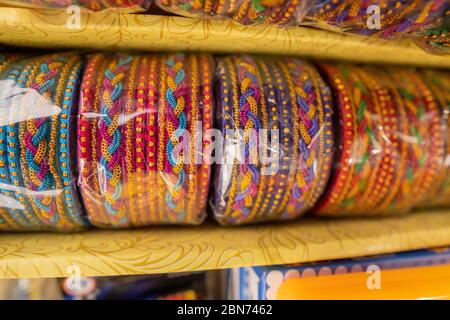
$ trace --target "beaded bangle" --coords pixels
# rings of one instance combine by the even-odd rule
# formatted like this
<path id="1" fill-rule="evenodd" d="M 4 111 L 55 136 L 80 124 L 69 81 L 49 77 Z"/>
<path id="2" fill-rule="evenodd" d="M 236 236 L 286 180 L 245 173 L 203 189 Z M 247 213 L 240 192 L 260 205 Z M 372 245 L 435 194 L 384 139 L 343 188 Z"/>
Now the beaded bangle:
<path id="1" fill-rule="evenodd" d="M 204 15 L 218 17 L 228 17 L 239 23 L 246 25 L 252 25 L 262 23 L 284 26 L 296 24 L 299 19 L 299 14 L 303 11 L 304 1 L 296 0 L 261 1 L 241 0 L 221 0 L 217 1 L 205 0 L 159 0 L 159 4 L 163 9 L 187 16 L 193 16 Z"/>
<path id="2" fill-rule="evenodd" d="M 80 103 L 78 117 L 78 164 L 79 180 L 78 182 L 86 210 L 89 214 L 89 218 L 97 224 L 108 224 L 109 219 L 106 213 L 98 204 L 97 197 L 102 195 L 96 192 L 100 190 L 99 177 L 97 161 L 97 120 L 97 114 L 99 114 L 99 93 L 103 84 L 104 70 L 108 62 L 107 56 L 96 54 L 89 57 L 88 62 L 85 68 L 81 85 Z"/>
<path id="3" fill-rule="evenodd" d="M 343 66 L 320 65 L 330 82 L 337 102 L 339 114 L 339 152 L 331 180 L 326 192 L 315 209 L 315 213 L 322 216 L 343 215 L 364 215 L 378 211 L 382 205 L 382 201 L 388 196 L 389 192 L 396 193 L 395 184 L 390 185 L 395 179 L 395 172 L 400 169 L 404 157 L 400 151 L 403 147 L 398 140 L 399 129 L 396 123 L 399 113 L 398 106 L 394 105 L 389 91 L 374 71 L 357 67 Z"/>
<path id="4" fill-rule="evenodd" d="M 316 69 L 307 62 L 294 59 L 289 59 L 285 71 L 290 70 L 291 77 L 293 78 L 297 93 L 296 100 L 298 104 L 298 117 L 300 120 L 300 158 L 297 166 L 297 180 L 290 198 L 288 209 L 294 212 L 303 211 L 303 212 L 312 208 L 322 194 L 328 181 L 331 169 L 331 165 L 334 155 L 334 135 L 332 125 L 332 98 L 330 89 L 326 84 Z"/>
<path id="5" fill-rule="evenodd" d="M 193 161 L 195 133 L 199 121 L 205 118 L 204 129 L 212 127 L 211 75 L 211 57 L 207 55 L 185 55 L 181 54 L 145 56 L 115 55 L 98 54 L 89 58 L 82 87 L 83 97 L 80 108 L 79 135 L 79 165 L 81 176 L 79 184 L 89 217 L 94 225 L 101 227 L 124 227 L 148 225 L 154 223 L 199 223 L 204 219 L 210 167 L 205 164 L 197 164 Z"/>
<path id="6" fill-rule="evenodd" d="M 371 209 L 373 214 L 382 214 L 393 213 L 391 207 L 403 181 L 403 174 L 406 170 L 408 158 L 407 155 L 408 141 L 403 138 L 408 135 L 408 124 L 406 115 L 406 111 L 403 105 L 402 100 L 395 84 L 390 79 L 389 74 L 376 68 L 366 68 L 367 78 L 372 78 L 377 79 L 368 84 L 380 97 L 380 108 L 378 111 L 384 121 L 380 126 L 382 138 L 388 142 L 382 149 L 383 156 L 380 171 L 376 175 L 377 183 L 375 193 L 380 201 L 375 210 Z"/>
<path id="7" fill-rule="evenodd" d="M 262 58 L 257 60 L 262 76 L 264 80 L 262 88 L 265 97 L 267 101 L 266 105 L 268 121 L 267 129 L 279 131 L 272 131 L 268 134 L 270 138 L 269 147 L 278 140 L 281 140 L 280 151 L 274 155 L 279 157 L 279 161 L 278 168 L 262 166 L 262 175 L 267 175 L 268 182 L 266 184 L 264 192 L 265 197 L 262 202 L 259 216 L 262 218 L 280 215 L 280 200 L 284 197 L 284 193 L 287 192 L 286 182 L 291 166 L 291 158 L 290 151 L 294 143 L 291 129 L 294 125 L 292 121 L 293 119 L 292 108 L 286 107 L 290 99 L 284 99 L 284 94 L 281 73 L 274 62 Z"/>
<path id="8" fill-rule="evenodd" d="M 10 67 L 6 79 L 12 82 L 12 86 L 23 89 L 18 105 L 13 105 L 16 109 L 8 112 L 8 126 L 1 129 L 1 135 L 6 134 L 6 151 L 7 157 L 9 181 L 3 181 L 11 186 L 7 193 L 12 201 L 16 201 L 16 205 L 2 212 L 9 211 L 8 226 L 1 229 L 15 230 L 39 231 L 43 230 L 72 231 L 82 229 L 86 224 L 81 214 L 81 207 L 73 183 L 73 168 L 69 160 L 69 142 L 73 109 L 74 88 L 78 80 L 81 67 L 81 58 L 74 54 L 61 54 L 23 60 Z M 5 140 L 1 139 L 1 144 L 5 144 Z"/>
<path id="9" fill-rule="evenodd" d="M 199 108 L 203 110 L 202 115 L 202 133 L 208 133 L 213 127 L 213 116 L 214 112 L 213 103 L 213 80 L 214 62 L 211 56 L 207 55 L 200 55 L 200 65 L 201 83 L 200 87 L 201 91 L 202 103 Z M 209 185 L 211 177 L 211 166 L 205 160 L 206 153 L 204 153 L 202 158 L 202 163 L 199 176 L 200 176 L 197 189 L 199 194 L 196 203 L 198 212 L 205 212 L 208 198 L 209 189 Z M 202 150 L 206 151 L 211 147 L 212 142 L 204 136 L 202 144 Z"/>
<path id="10" fill-rule="evenodd" d="M 413 207 L 423 204 L 434 188 L 434 184 L 439 180 L 439 171 L 441 170 L 445 152 L 445 138 L 442 128 L 442 118 L 437 102 L 423 80 L 419 76 L 414 70 L 392 69 L 390 74 L 400 93 L 405 107 L 408 126 L 408 140 L 411 141 L 408 145 L 408 156 L 401 189 L 395 198 L 395 202 L 391 205 L 391 209 L 398 212 L 405 211 Z"/>
<path id="11" fill-rule="evenodd" d="M 18 157 L 20 154 L 20 146 L 17 142 L 17 125 L 13 118 L 14 114 L 9 109 L 5 116 L 5 112 L 1 112 L 0 119 L 2 126 L 0 129 L 0 182 L 9 188 L 1 188 L 2 196 L 8 200 L 2 210 L 1 226 L 2 230 L 20 230 L 22 231 L 31 229 L 34 221 L 27 218 L 26 213 L 30 213 L 26 198 L 18 192 L 17 197 L 13 190 L 8 186 L 18 187 L 22 186 L 21 180 L 22 176 L 17 174 L 20 167 Z M 9 82 L 14 87 L 18 83 L 23 84 L 24 80 L 29 74 L 30 68 L 29 64 L 25 61 L 21 63 L 17 62 L 10 65 L 11 61 L 8 61 L 6 56 L 2 65 L 2 69 L 6 69 L 2 74 L 2 78 Z M 18 201 L 21 205 L 18 207 L 14 205 L 14 201 Z M 14 112 L 20 112 L 20 109 Z"/>
<path id="12" fill-rule="evenodd" d="M 135 110 L 136 114 L 134 120 L 135 131 L 134 136 L 135 141 L 134 154 L 135 172 L 130 174 L 135 178 L 129 182 L 135 186 L 135 193 L 131 195 L 136 210 L 135 225 L 141 225 L 145 223 L 145 219 L 142 215 L 145 209 L 146 202 L 148 195 L 146 192 L 147 188 L 146 187 L 147 179 L 150 179 L 150 175 L 147 170 L 146 153 L 146 119 L 148 111 L 145 109 L 148 104 L 146 90 L 150 71 L 149 68 L 149 63 L 150 59 L 147 57 L 141 57 L 139 64 L 138 73 L 136 77 L 137 84 L 133 99 L 135 102 Z M 153 214 L 153 211 L 149 210 L 149 216 Z M 132 109 L 131 114 L 135 111 Z M 154 205 L 149 203 L 149 206 Z"/>
<path id="13" fill-rule="evenodd" d="M 136 209 L 135 195 L 137 194 L 137 188 L 136 179 L 138 174 L 137 169 L 136 157 L 135 153 L 137 150 L 136 141 L 137 143 L 135 122 L 138 117 L 136 113 L 137 109 L 135 96 L 141 86 L 138 79 L 136 79 L 138 66 L 142 67 L 142 59 L 139 57 L 135 57 L 130 64 L 124 87 L 124 96 L 124 102 L 120 112 L 126 119 L 122 129 L 123 137 L 123 141 L 118 142 L 124 144 L 124 152 L 122 161 L 123 171 L 123 188 L 121 197 L 125 198 L 124 205 L 126 206 L 126 210 L 132 214 L 128 214 L 129 223 L 132 225 L 139 225 L 138 216 Z"/>
<path id="14" fill-rule="evenodd" d="M 449 163 L 450 151 L 450 78 L 448 72 L 433 70 L 426 70 L 421 72 L 424 79 L 440 106 L 442 114 L 442 130 L 446 139 L 446 152 L 444 155 L 442 163 L 439 166 L 440 170 L 436 178 L 433 183 L 435 190 L 430 192 L 430 196 L 427 201 L 423 205 L 428 207 L 435 206 L 450 206 L 450 165 Z"/>
<path id="15" fill-rule="evenodd" d="M 221 58 L 218 62 L 219 74 L 217 96 L 219 127 L 225 134 L 224 161 L 216 167 L 215 200 L 213 209 L 217 219 L 224 224 L 240 224 L 271 220 L 290 219 L 297 217 L 312 207 L 324 188 L 328 175 L 333 154 L 333 144 L 331 115 L 330 92 L 315 69 L 303 61 L 292 58 L 281 61 L 269 58 L 258 58 L 243 55 Z M 269 151 L 280 159 L 276 168 L 273 162 L 267 163 L 261 161 L 266 155 L 260 153 Z M 243 145 L 244 159 L 236 158 L 236 152 Z M 262 129 L 279 130 L 269 132 L 264 142 Z M 258 146 L 250 145 L 256 142 L 248 139 L 253 135 L 257 141 Z M 279 140 L 280 146 L 273 146 Z"/>
<path id="16" fill-rule="evenodd" d="M 157 117 L 164 118 L 164 128 L 159 133 L 159 137 L 160 149 L 158 155 L 158 160 L 161 170 L 159 171 L 160 181 L 160 185 L 165 184 L 162 188 L 164 190 L 163 197 L 166 208 L 163 220 L 167 219 L 168 223 L 186 219 L 186 208 L 185 201 L 187 198 L 185 194 L 189 177 L 186 171 L 185 164 L 185 152 L 179 150 L 181 143 L 183 133 L 188 129 L 189 121 L 188 117 L 191 107 L 191 99 L 188 91 L 190 72 L 186 67 L 187 62 L 184 55 L 178 55 L 170 55 L 163 61 L 164 75 L 161 80 L 164 84 L 164 90 L 161 94 L 165 96 L 164 103 L 160 103 L 160 111 Z M 179 152 L 175 155 L 177 149 Z"/>
<path id="17" fill-rule="evenodd" d="M 83 80 L 81 90 L 83 94 L 80 103 L 79 115 L 80 119 L 78 126 L 79 136 L 79 170 L 81 174 L 79 184 L 89 217 L 93 224 L 99 226 L 129 226 L 129 220 L 124 207 L 123 193 L 124 151 L 123 124 L 119 122 L 119 118 L 124 118 L 125 111 L 123 106 L 127 103 L 126 81 L 132 60 L 132 56 L 124 55 L 109 56 L 100 54 L 90 57 Z M 94 79 L 92 74 L 98 71 L 97 79 Z M 93 90 L 93 81 L 98 81 Z"/>
<path id="18" fill-rule="evenodd" d="M 146 129 L 145 136 L 146 150 L 145 154 L 146 158 L 146 166 L 148 173 L 148 178 L 145 185 L 147 189 L 147 203 L 149 207 L 149 222 L 159 222 L 157 215 L 158 201 L 160 197 L 160 190 L 153 191 L 157 181 L 157 140 L 158 110 L 159 96 L 158 92 L 159 76 L 159 71 L 161 62 L 161 58 L 155 57 L 151 59 L 150 58 L 149 67 L 148 93 L 146 94 L 148 103 L 146 107 Z"/>
<path id="19" fill-rule="evenodd" d="M 281 130 L 283 131 L 282 138 L 289 145 L 285 145 L 281 156 L 282 158 L 280 174 L 277 183 L 277 189 L 273 203 L 275 207 L 275 212 L 279 215 L 287 213 L 286 207 L 295 183 L 297 182 L 297 165 L 300 161 L 300 131 L 300 123 L 296 120 L 296 116 L 299 115 L 299 107 L 293 82 L 290 76 L 286 71 L 286 66 L 273 61 L 271 67 L 275 81 L 282 109 L 281 121 L 282 125 Z"/>
<path id="20" fill-rule="evenodd" d="M 366 200 L 359 209 L 360 212 L 364 212 L 378 214 L 389 213 L 387 206 L 399 188 L 402 177 L 399 173 L 404 172 L 406 156 L 406 143 L 401 140 L 401 134 L 405 133 L 404 113 L 404 109 L 398 106 L 398 101 L 394 99 L 395 93 L 395 88 L 385 76 L 375 68 L 362 68 L 356 71 L 367 85 L 374 97 L 374 104 L 373 115 L 378 115 L 379 120 L 375 119 L 373 131 L 379 142 L 373 146 L 373 151 L 371 151 L 372 158 L 378 157 L 379 161 L 377 167 L 373 168 L 372 181 L 365 186 L 365 195 L 361 196 Z M 380 154 L 375 155 L 376 151 Z"/>

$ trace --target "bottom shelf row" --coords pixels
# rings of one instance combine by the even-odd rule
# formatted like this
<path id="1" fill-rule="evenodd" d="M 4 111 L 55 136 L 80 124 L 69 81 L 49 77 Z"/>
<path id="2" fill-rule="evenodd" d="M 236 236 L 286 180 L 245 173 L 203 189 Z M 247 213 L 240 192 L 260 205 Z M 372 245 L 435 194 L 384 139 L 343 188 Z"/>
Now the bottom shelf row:
<path id="1" fill-rule="evenodd" d="M 77 234 L 57 234 L 43 233 L 21 234 L 0 234 L 0 279 L 69 277 L 74 273 L 86 277 L 172 273 L 302 263 L 351 258 L 429 248 L 450 246 L 450 212 L 446 210 L 416 212 L 410 215 L 372 219 L 368 218 L 327 220 L 310 219 L 286 224 L 267 224 L 252 226 L 225 228 L 212 224 L 196 227 L 157 227 L 142 229 L 114 231 L 96 231 Z"/>
<path id="2" fill-rule="evenodd" d="M 439 248 L 349 259 L 345 259 L 312 263 L 255 267 L 246 267 L 217 271 L 204 271 L 185 273 L 133 276 L 105 277 L 81 277 L 73 267 L 73 274 L 63 279 L 23 279 L 19 281 L 9 280 L 0 281 L 0 298 L 52 300 L 58 299 L 75 300 L 193 300 L 215 299 L 230 300 L 316 300 L 378 299 L 383 300 L 389 299 L 402 300 L 433 299 L 450 300 L 450 247 Z M 189 314 L 196 309 L 186 303 L 183 307 L 176 307 L 184 314 Z M 264 308 L 272 308 L 271 304 L 256 306 L 254 313 L 268 312 Z M 239 314 L 241 305 L 231 306 L 229 312 Z"/>

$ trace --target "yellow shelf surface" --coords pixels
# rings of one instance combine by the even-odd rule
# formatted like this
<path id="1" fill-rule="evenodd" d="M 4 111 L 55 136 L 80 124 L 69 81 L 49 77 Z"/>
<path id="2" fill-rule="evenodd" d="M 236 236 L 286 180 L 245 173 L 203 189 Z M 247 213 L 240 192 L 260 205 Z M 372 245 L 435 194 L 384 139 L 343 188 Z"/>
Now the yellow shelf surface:
<path id="1" fill-rule="evenodd" d="M 196 227 L 161 227 L 124 231 L 93 231 L 77 234 L 0 234 L 0 278 L 68 277 L 77 269 L 84 276 L 103 276 L 193 271 L 229 268 L 242 266 L 298 263 L 379 254 L 450 245 L 450 210 L 437 211 L 416 213 L 412 215 L 382 218 L 334 220 L 322 220 L 306 219 L 293 223 L 227 228 L 212 224 Z"/>
<path id="2" fill-rule="evenodd" d="M 73 16 L 69 15 L 63 10 L 33 10 L 21 8 L 9 8 L 5 7 L 0 9 L 0 44 L 27 46 L 45 48 L 79 48 L 120 50 L 138 50 L 153 51 L 170 50 L 224 52 L 242 52 L 298 55 L 319 58 L 346 60 L 357 62 L 390 63 L 408 65 L 418 65 L 450 68 L 450 57 L 427 54 L 410 41 L 390 41 L 367 37 L 331 32 L 304 27 L 280 28 L 272 26 L 243 26 L 230 21 L 135 14 L 108 11 L 94 13 L 82 12 L 78 29 L 67 28 L 68 21 L 73 22 Z"/>

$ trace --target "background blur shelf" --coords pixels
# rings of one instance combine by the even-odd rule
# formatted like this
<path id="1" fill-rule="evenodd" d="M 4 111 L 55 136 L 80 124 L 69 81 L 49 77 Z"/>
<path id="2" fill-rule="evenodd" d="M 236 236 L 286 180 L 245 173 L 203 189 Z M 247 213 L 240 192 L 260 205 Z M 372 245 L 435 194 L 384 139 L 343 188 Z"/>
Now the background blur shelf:
<path id="1" fill-rule="evenodd" d="M 145 274 L 217 269 L 244 266 L 307 262 L 352 257 L 450 245 L 450 211 L 437 211 L 416 213 L 412 215 L 375 219 L 320 220 L 308 219 L 286 224 L 271 224 L 234 228 L 225 228 L 213 224 L 197 227 L 162 227 L 125 231 L 94 231 L 78 234 L 0 234 L 0 278 L 68 277 L 68 267 L 74 265 L 79 266 L 82 275 L 90 276 Z"/>
<path id="2" fill-rule="evenodd" d="M 69 29 L 66 24 L 71 21 L 70 17 L 64 10 L 32 10 L 20 8 L 0 8 L 0 44 L 27 46 L 45 48 L 73 48 L 139 50 L 155 51 L 168 50 L 286 54 L 302 55 L 310 57 L 345 60 L 360 62 L 389 63 L 430 66 L 450 68 L 450 57 L 427 54 L 410 41 L 389 41 L 353 35 L 335 33 L 303 27 L 296 27 L 284 29 L 267 26 L 241 26 L 230 21 L 212 20 L 204 20 L 188 18 L 121 13 L 109 11 L 96 13 L 82 13 L 79 29 Z"/>

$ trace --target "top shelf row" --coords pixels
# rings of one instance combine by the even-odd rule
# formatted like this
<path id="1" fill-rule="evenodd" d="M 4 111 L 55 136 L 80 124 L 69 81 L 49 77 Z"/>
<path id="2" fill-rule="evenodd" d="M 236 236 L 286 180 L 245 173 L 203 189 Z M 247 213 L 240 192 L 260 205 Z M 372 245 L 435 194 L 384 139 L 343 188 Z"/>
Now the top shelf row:
<path id="1" fill-rule="evenodd" d="M 243 26 L 229 20 L 218 20 L 135 14 L 111 11 L 91 12 L 82 12 L 77 23 L 71 24 L 76 17 L 62 9 L 38 10 L 5 7 L 0 10 L 0 44 L 41 48 L 60 48 L 158 51 L 205 51 L 218 53 L 239 52 L 295 55 L 318 58 L 368 63 L 381 63 L 450 68 L 450 59 L 445 56 L 428 54 L 408 40 L 385 40 L 369 37 L 331 32 L 305 27 L 280 28 L 275 26 Z"/>

